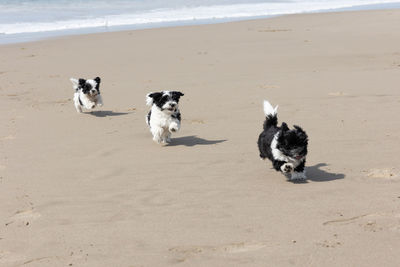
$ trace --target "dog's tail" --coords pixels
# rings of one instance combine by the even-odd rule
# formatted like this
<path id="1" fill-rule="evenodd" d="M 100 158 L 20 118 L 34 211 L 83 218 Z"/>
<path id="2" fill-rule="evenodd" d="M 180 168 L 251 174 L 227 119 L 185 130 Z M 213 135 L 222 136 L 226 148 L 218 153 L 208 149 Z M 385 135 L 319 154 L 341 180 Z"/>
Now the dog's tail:
<path id="1" fill-rule="evenodd" d="M 74 78 L 70 78 L 71 83 L 72 82 L 74 90 L 77 90 L 79 86 L 79 80 Z"/>
<path id="2" fill-rule="evenodd" d="M 263 103 L 264 109 L 264 113 L 266 117 L 266 120 L 264 124 L 264 129 L 266 129 L 272 126 L 277 126 L 278 122 L 277 116 L 277 112 L 278 106 L 275 107 L 275 108 L 266 100 L 264 100 L 264 105 Z"/>

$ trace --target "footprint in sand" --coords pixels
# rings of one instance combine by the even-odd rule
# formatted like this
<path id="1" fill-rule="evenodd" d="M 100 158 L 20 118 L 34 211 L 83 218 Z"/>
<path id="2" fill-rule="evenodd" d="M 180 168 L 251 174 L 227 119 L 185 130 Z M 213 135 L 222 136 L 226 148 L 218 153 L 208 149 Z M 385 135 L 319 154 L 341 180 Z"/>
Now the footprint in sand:
<path id="1" fill-rule="evenodd" d="M 339 241 L 333 240 L 325 240 L 322 242 L 318 242 L 317 245 L 322 247 L 325 248 L 334 248 L 342 245 L 343 244 Z"/>
<path id="2" fill-rule="evenodd" d="M 202 254 L 229 253 L 241 253 L 258 250 L 263 248 L 267 246 L 267 244 L 260 242 L 240 242 L 238 243 L 234 243 L 216 246 L 196 246 L 178 247 L 170 248 L 169 251 L 175 253 L 179 255 L 176 260 L 181 262 L 186 260 L 191 257 Z"/>
<path id="3" fill-rule="evenodd" d="M 33 209 L 30 209 L 26 210 L 22 210 L 18 211 L 10 218 L 6 224 L 6 226 L 16 223 L 18 224 L 22 223 L 25 225 L 29 225 L 32 221 L 37 219 L 42 216 L 41 215 L 41 214 L 37 212 Z"/>
<path id="4" fill-rule="evenodd" d="M 205 123 L 204 120 L 200 119 L 193 119 L 188 121 L 190 122 L 188 123 L 193 124 L 204 124 Z"/>
<path id="5" fill-rule="evenodd" d="M 348 94 L 340 91 L 338 92 L 331 92 L 327 95 L 332 96 L 348 96 Z"/>
<path id="6" fill-rule="evenodd" d="M 399 175 L 395 168 L 383 168 L 381 169 L 375 168 L 373 169 L 369 169 L 371 170 L 367 171 L 367 176 L 372 178 L 389 179 L 395 179 L 399 177 Z"/>
<path id="7" fill-rule="evenodd" d="M 3 140 L 14 140 L 16 137 L 13 135 L 9 135 L 4 137 L 0 138 Z"/>
<path id="8" fill-rule="evenodd" d="M 252 251 L 260 249 L 265 247 L 267 245 L 266 244 L 258 242 L 242 242 L 238 243 L 234 243 L 227 245 L 221 246 L 216 250 L 219 251 L 229 253 L 238 253 Z"/>
<path id="9" fill-rule="evenodd" d="M 25 258 L 21 255 L 20 255 L 10 252 L 11 251 L 0 250 L 0 265 L 3 266 L 15 266 L 10 264 L 15 264 L 15 262 L 21 261 Z M 11 265 L 8 265 L 9 264 Z"/>
<path id="10" fill-rule="evenodd" d="M 334 248 L 338 247 L 342 245 L 342 242 L 339 240 L 338 235 L 339 234 L 333 234 L 333 236 L 332 237 L 321 242 L 317 242 L 316 245 L 317 245 L 324 248 Z"/>
<path id="11" fill-rule="evenodd" d="M 323 223 L 323 225 L 338 225 L 336 226 L 344 225 L 348 225 L 350 224 L 357 225 L 365 231 L 371 232 L 375 232 L 387 230 L 396 232 L 400 232 L 400 227 L 398 221 L 400 217 L 400 213 L 392 212 L 386 213 L 377 213 L 365 214 L 348 218 L 339 219 L 335 220 L 328 221 Z"/>
<path id="12" fill-rule="evenodd" d="M 142 204 L 148 207 L 158 207 L 169 206 L 173 205 L 174 201 L 175 200 L 171 198 L 163 195 L 160 193 L 155 193 L 150 196 L 146 197 L 141 200 Z"/>

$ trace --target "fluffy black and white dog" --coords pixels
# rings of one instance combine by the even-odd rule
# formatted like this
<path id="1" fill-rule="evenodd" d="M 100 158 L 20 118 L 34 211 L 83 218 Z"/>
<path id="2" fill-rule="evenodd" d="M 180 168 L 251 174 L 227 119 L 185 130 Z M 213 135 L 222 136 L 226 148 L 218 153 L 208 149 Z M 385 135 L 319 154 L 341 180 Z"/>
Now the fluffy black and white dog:
<path id="1" fill-rule="evenodd" d="M 184 95 L 184 94 L 178 91 L 164 91 L 160 92 L 152 92 L 146 95 L 146 104 L 151 107 L 151 109 L 146 117 L 146 122 L 150 128 L 150 130 L 153 136 L 153 140 L 158 143 L 165 143 L 170 142 L 170 137 L 173 132 L 177 132 L 180 128 L 181 122 L 181 114 L 178 107 L 180 97 Z"/>
<path id="2" fill-rule="evenodd" d="M 81 113 L 83 108 L 90 110 L 98 106 L 102 106 L 103 104 L 102 98 L 100 94 L 100 90 L 99 88 L 101 79 L 98 77 L 86 80 L 81 78 L 79 79 L 71 78 L 70 80 L 72 83 L 75 90 L 74 97 L 74 104 L 77 112 Z"/>
<path id="3" fill-rule="evenodd" d="M 287 176 L 289 180 L 306 180 L 305 168 L 308 142 L 308 137 L 304 130 L 298 126 L 294 125 L 294 129 L 289 129 L 286 123 L 283 122 L 279 128 L 278 125 L 277 113 L 278 105 L 274 108 L 268 101 L 264 101 L 264 111 L 266 118 L 263 127 L 264 128 L 263 132 L 259 135 L 258 144 L 261 159 L 265 159 L 267 158 L 271 160 L 275 170 L 280 171 Z"/>

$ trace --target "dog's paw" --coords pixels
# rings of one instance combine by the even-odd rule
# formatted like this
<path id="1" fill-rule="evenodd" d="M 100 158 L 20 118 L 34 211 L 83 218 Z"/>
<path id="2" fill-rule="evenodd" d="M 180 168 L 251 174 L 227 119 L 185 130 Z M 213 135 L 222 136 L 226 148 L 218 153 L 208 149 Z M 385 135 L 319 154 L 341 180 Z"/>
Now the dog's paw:
<path id="1" fill-rule="evenodd" d="M 153 137 L 153 141 L 159 144 L 161 144 L 163 140 L 160 138 Z"/>
<path id="2" fill-rule="evenodd" d="M 169 132 L 173 133 L 179 131 L 180 127 L 180 125 L 174 122 L 172 122 L 169 127 Z"/>
<path id="3" fill-rule="evenodd" d="M 294 167 L 292 163 L 286 163 L 281 166 L 281 171 L 284 173 L 289 173 L 293 171 Z"/>
<path id="4" fill-rule="evenodd" d="M 305 171 L 301 172 L 295 172 L 291 173 L 290 181 L 291 180 L 306 180 L 307 178 L 305 172 Z"/>
<path id="5" fill-rule="evenodd" d="M 98 107 L 102 107 L 104 105 L 102 103 L 98 103 L 97 105 Z"/>

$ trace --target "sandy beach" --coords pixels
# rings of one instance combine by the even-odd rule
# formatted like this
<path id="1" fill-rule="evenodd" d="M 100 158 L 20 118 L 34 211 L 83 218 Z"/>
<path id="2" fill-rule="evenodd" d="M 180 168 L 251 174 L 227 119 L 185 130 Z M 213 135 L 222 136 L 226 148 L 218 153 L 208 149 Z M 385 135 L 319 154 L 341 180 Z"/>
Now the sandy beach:
<path id="1" fill-rule="evenodd" d="M 400 260 L 400 134 L 400 10 L 382 10 L 284 16 L 268 19 L 205 25 L 104 33 L 59 38 L 34 42 L 0 46 L 0 266 L 348 266 L 400 266 Z M 306 183 L 293 183 L 274 170 L 270 162 L 260 161 L 256 142 L 264 120 L 262 105 L 264 98 L 279 106 L 278 121 L 301 125 L 310 137 L 306 171 L 309 179 Z M 145 96 L 149 91 L 179 90 L 186 94 L 181 98 L 182 130 L 171 137 L 173 142 L 165 147 L 154 143 L 145 121 Z M 74 92 L 69 77 L 93 78 L 100 75 L 104 107 L 78 115 L 72 102 Z"/>

